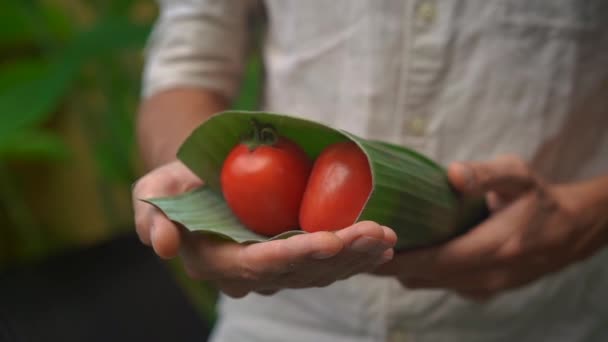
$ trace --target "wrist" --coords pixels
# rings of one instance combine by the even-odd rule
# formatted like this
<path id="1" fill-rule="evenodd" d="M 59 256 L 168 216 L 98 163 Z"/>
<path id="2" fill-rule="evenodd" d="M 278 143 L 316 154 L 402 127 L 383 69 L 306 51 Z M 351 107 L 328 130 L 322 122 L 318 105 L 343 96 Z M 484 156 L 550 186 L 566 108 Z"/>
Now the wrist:
<path id="1" fill-rule="evenodd" d="M 581 225 L 602 229 L 608 235 L 608 176 L 601 177 L 580 182 L 555 186 L 556 194 L 561 205 L 572 214 Z"/>

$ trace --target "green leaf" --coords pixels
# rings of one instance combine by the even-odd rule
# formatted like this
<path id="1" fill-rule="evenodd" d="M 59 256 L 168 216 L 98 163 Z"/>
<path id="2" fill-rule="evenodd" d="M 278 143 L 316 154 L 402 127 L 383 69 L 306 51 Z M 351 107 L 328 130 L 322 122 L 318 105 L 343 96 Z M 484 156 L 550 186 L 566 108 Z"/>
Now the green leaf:
<path id="1" fill-rule="evenodd" d="M 23 58 L 18 61 L 11 62 L 0 65 L 0 93 L 15 86 L 17 84 L 34 81 L 35 80 L 44 77 L 48 71 L 49 67 L 49 63 L 43 59 L 39 58 Z"/>
<path id="2" fill-rule="evenodd" d="M 2 4 L 2 19 L 0 22 L 0 46 L 4 46 L 16 44 L 22 44 L 30 41 L 34 39 L 34 27 L 30 23 L 27 11 L 25 11 L 22 1 L 16 0 L 4 0 Z"/>
<path id="3" fill-rule="evenodd" d="M 72 40 L 64 52 L 63 58 L 72 61 L 80 63 L 93 58 L 97 58 L 114 54 L 121 50 L 129 48 L 141 48 L 145 42 L 150 30 L 150 26 L 130 22 L 127 17 L 106 17 L 95 25 L 91 30 L 84 32 Z"/>
<path id="4" fill-rule="evenodd" d="M 227 239 L 242 243 L 258 242 L 269 240 L 269 238 L 255 233 L 245 228 L 232 213 L 229 208 L 222 199 L 207 186 L 202 187 L 175 197 L 145 199 L 145 201 L 156 206 L 160 209 L 173 221 L 181 224 L 186 227 L 191 231 L 198 231 L 208 233 L 212 233 Z M 278 239 L 304 233 L 303 231 L 289 231 L 276 236 L 270 239 Z"/>
<path id="5" fill-rule="evenodd" d="M 132 160 L 133 153 L 135 148 L 133 112 L 137 99 L 133 84 L 134 80 L 128 77 L 125 80 L 124 67 L 117 62 L 109 58 L 102 61 L 108 67 L 107 70 L 100 70 L 92 76 L 90 87 L 94 89 L 100 88 L 107 100 L 105 105 L 101 107 L 97 106 L 85 110 L 91 114 L 83 119 L 83 128 L 92 146 L 97 166 L 108 180 L 125 184 L 131 183 L 136 173 Z"/>
<path id="6" fill-rule="evenodd" d="M 29 75 L 25 79 L 17 80 L 9 87 L 5 87 L 0 92 L 0 140 L 11 133 L 43 122 L 51 116 L 74 80 L 83 64 L 91 58 L 97 58 L 102 55 L 114 53 L 118 50 L 143 44 L 148 31 L 148 27 L 134 24 L 123 18 L 107 18 L 92 29 L 78 36 L 58 55 L 53 58 L 44 72 L 30 70 L 30 72 L 40 72 L 39 76 L 34 78 Z M 5 77 L 15 78 L 14 74 Z M 22 66 L 23 70 L 28 68 Z"/>
<path id="7" fill-rule="evenodd" d="M 12 159 L 27 160 L 32 160 L 37 161 L 43 159 L 55 160 L 65 158 L 69 153 L 68 147 L 61 139 L 58 135 L 53 134 L 41 131 L 27 131 L 25 132 L 18 132 L 8 137 L 4 138 L 0 144 L 0 161 Z"/>
<path id="8" fill-rule="evenodd" d="M 311 158 L 315 159 L 324 148 L 336 142 L 348 140 L 355 142 L 368 157 L 373 179 L 373 190 L 357 221 L 371 220 L 393 228 L 398 236 L 397 249 L 403 249 L 424 246 L 448 239 L 465 231 L 486 217 L 484 198 L 463 198 L 453 191 L 443 167 L 426 157 L 410 149 L 384 142 L 366 140 L 344 131 L 290 115 L 256 112 L 230 111 L 214 115 L 193 131 L 180 148 L 178 158 L 206 183 L 210 191 L 199 193 L 199 210 L 212 201 L 223 201 L 219 176 L 224 160 L 230 151 L 250 129 L 251 119 L 273 125 L 280 134 L 293 140 L 304 149 Z M 224 230 L 221 221 L 210 232 L 231 237 L 235 234 L 243 234 L 244 227 L 230 224 L 230 230 Z M 204 220 L 209 211 L 204 210 L 202 214 L 183 224 L 189 229 L 203 229 L 196 220 Z M 230 212 L 222 211 L 225 220 L 237 220 Z M 215 195 L 214 200 L 206 198 Z M 164 199 L 171 202 L 176 199 Z"/>
<path id="9" fill-rule="evenodd" d="M 135 0 L 106 0 L 104 1 L 100 1 L 104 4 L 105 8 L 106 6 L 105 11 L 109 13 L 114 14 L 128 13 L 129 11 L 133 6 L 136 2 Z"/>
<path id="10" fill-rule="evenodd" d="M 261 87 L 260 81 L 262 78 L 263 67 L 261 59 L 258 55 L 253 55 L 248 61 L 245 70 L 241 87 L 238 95 L 232 106 L 236 110 L 256 110 L 259 106 Z"/>
<path id="11" fill-rule="evenodd" d="M 38 79 L 28 80 L 23 81 L 5 89 L 0 94 L 0 141 L 6 136 L 17 130 L 43 122 L 51 115 L 61 99 L 75 75 L 75 71 L 72 65 L 66 64 L 54 65 L 51 69 Z"/>
<path id="12" fill-rule="evenodd" d="M 70 16 L 70 12 L 65 9 L 64 6 L 57 6 L 56 4 L 46 3 L 40 3 L 38 4 L 29 6 L 37 8 L 32 8 L 32 11 L 36 10 L 39 14 L 31 19 L 32 25 L 37 25 L 39 31 L 44 30 L 49 31 L 45 34 L 52 36 L 54 41 L 66 39 L 75 32 L 75 25 L 76 17 Z M 43 26 L 39 24 L 43 22 Z"/>

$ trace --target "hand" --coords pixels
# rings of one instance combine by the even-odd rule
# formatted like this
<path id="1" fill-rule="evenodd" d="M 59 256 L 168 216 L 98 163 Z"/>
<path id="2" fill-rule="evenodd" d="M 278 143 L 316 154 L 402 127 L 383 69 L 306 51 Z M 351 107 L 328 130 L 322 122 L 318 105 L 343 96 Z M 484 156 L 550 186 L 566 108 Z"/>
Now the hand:
<path id="1" fill-rule="evenodd" d="M 326 286 L 338 280 L 345 279 L 357 273 L 370 272 L 379 265 L 390 260 L 393 255 L 393 247 L 397 238 L 393 231 L 372 222 L 362 222 L 336 232 L 321 232 L 297 235 L 286 239 L 246 245 L 220 240 L 211 236 L 188 232 L 170 221 L 155 207 L 139 200 L 144 198 L 175 195 L 202 185 L 201 181 L 180 162 L 175 161 L 155 169 L 140 179 L 133 188 L 133 201 L 137 231 L 142 242 L 153 247 L 156 253 L 163 258 L 171 258 L 180 255 L 185 268 L 191 277 L 216 284 L 224 292 L 233 297 L 242 297 L 253 291 L 269 295 L 283 288 L 298 288 Z"/>
<path id="2" fill-rule="evenodd" d="M 377 273 L 396 276 L 407 288 L 431 288 L 452 290 L 471 299 L 486 300 L 503 291 L 520 287 L 587 257 L 593 254 L 608 242 L 608 234 L 605 223 L 597 220 L 597 215 L 588 215 L 584 193 L 579 186 L 551 186 L 546 184 L 518 157 L 506 156 L 493 161 L 482 163 L 458 163 L 451 165 L 448 172 L 451 183 L 463 193 L 476 194 L 486 194 L 493 214 L 490 218 L 462 236 L 438 246 L 399 254 L 391 262 L 381 266 Z"/>

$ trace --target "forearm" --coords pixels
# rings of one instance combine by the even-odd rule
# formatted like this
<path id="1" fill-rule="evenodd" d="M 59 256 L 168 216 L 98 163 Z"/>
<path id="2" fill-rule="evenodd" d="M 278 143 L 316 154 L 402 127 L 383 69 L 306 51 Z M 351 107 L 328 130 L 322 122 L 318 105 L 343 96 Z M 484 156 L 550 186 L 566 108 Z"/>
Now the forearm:
<path id="1" fill-rule="evenodd" d="M 146 99 L 142 102 L 138 117 L 137 132 L 140 151 L 145 167 L 149 169 L 175 160 L 178 147 L 193 129 L 213 113 L 226 109 L 228 101 L 236 96 L 242 73 L 248 42 L 248 17 L 258 2 L 236 0 L 224 1 L 202 0 L 159 1 L 161 11 L 146 48 L 146 59 L 142 82 L 142 93 Z"/>
<path id="2" fill-rule="evenodd" d="M 137 127 L 137 138 L 141 157 L 146 169 L 151 169 L 175 159 L 179 146 L 195 127 L 206 120 L 212 114 L 227 108 L 227 101 L 221 96 L 214 92 L 195 88 L 178 88 L 158 93 L 142 101 L 138 114 Z"/>

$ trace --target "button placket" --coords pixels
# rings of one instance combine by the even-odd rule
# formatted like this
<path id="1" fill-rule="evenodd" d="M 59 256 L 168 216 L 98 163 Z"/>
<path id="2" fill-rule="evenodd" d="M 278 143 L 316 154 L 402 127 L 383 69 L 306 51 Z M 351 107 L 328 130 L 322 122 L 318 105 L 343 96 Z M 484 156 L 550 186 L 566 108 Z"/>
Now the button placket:
<path id="1" fill-rule="evenodd" d="M 419 3 L 416 8 L 416 18 L 417 28 L 422 29 L 432 26 L 434 24 L 437 13 L 437 5 L 434 0 L 425 0 Z"/>
<path id="2" fill-rule="evenodd" d="M 439 10 L 436 0 L 420 0 L 411 7 L 411 22 L 408 37 L 408 48 L 404 57 L 408 62 L 403 81 L 406 94 L 401 108 L 405 114 L 401 122 L 402 142 L 411 147 L 424 149 L 427 142 L 429 123 L 427 115 L 429 110 L 428 102 L 433 92 L 433 85 L 435 81 L 435 75 L 441 66 L 440 61 L 441 57 L 435 49 L 441 48 L 435 45 L 436 39 Z"/>

